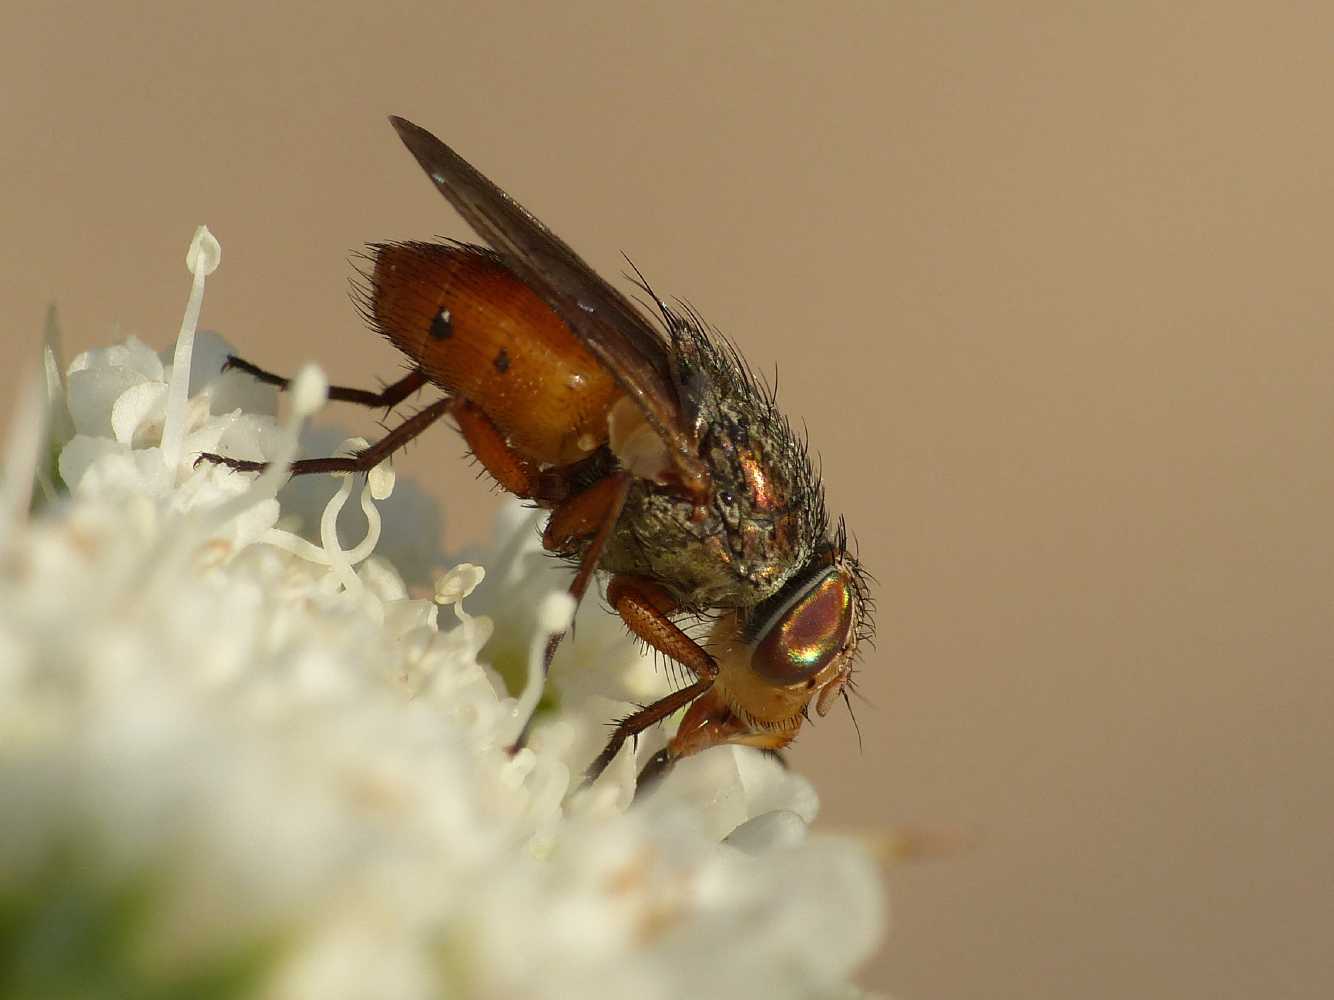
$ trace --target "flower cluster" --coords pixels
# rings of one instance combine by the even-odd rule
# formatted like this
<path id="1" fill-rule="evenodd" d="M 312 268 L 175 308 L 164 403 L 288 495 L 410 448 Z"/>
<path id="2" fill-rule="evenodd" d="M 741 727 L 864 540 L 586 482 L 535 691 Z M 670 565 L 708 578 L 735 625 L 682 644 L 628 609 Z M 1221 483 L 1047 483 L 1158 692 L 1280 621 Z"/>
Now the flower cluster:
<path id="1" fill-rule="evenodd" d="M 79 355 L 64 369 L 47 343 L 45 423 L 20 414 L 5 470 L 8 506 L 0 511 L 0 989 L 4 995 L 346 997 L 838 996 L 883 934 L 882 902 L 875 866 L 854 842 L 807 834 L 817 803 L 810 785 L 762 754 L 726 747 L 689 759 L 631 808 L 637 752 L 628 746 L 594 788 L 578 789 L 578 777 L 625 706 L 664 694 L 670 681 L 590 599 L 543 692 L 536 651 L 570 616 L 561 567 L 539 551 L 536 515 L 514 504 L 502 512 L 493 549 L 430 578 L 390 560 L 395 532 L 418 539 L 438 534 L 426 504 L 381 517 L 396 488 L 389 470 L 338 480 L 332 500 L 281 489 L 302 422 L 321 402 L 318 373 L 299 377 L 290 418 L 278 420 L 275 393 L 238 373 L 219 374 L 227 345 L 193 330 L 205 274 L 216 264 L 217 247 L 204 236 L 191 249 L 196 288 L 176 350 L 162 357 L 136 340 Z M 274 463 L 258 478 L 193 461 L 210 450 Z M 353 545 L 340 538 L 338 513 L 356 493 L 366 531 Z M 541 719 L 526 750 L 507 750 L 541 694 Z M 663 736 L 649 733 L 638 750 L 641 762 Z"/>

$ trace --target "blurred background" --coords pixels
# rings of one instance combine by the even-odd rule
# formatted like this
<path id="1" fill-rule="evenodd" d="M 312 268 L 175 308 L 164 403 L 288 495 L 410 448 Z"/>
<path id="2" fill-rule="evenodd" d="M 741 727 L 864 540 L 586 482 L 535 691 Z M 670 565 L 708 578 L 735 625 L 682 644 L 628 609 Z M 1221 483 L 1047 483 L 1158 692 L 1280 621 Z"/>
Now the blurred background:
<path id="1" fill-rule="evenodd" d="M 368 4 L 43 4 L 9 8 L 0 42 L 0 339 L 0 398 L 12 400 L 16 365 L 36 349 L 47 302 L 58 302 L 68 354 L 133 332 L 160 349 L 174 337 L 189 286 L 183 256 L 194 226 L 207 222 L 225 249 L 204 301 L 204 324 L 280 372 L 317 358 L 337 382 L 371 386 L 400 370 L 392 348 L 364 332 L 346 296 L 349 254 L 367 240 L 469 235 L 394 138 L 384 115 L 399 113 L 435 130 L 610 275 L 628 252 L 661 293 L 686 297 L 763 371 L 780 370 L 782 400 L 821 453 L 831 507 L 845 514 L 879 583 L 879 645 L 860 672 L 862 748 L 842 711 L 806 729 L 791 759 L 819 786 L 826 830 L 932 832 L 961 842 L 948 856 L 887 869 L 895 926 L 864 984 L 902 998 L 1316 997 L 1329 995 L 1334 745 L 1334 286 L 1334 7 L 1322 3 L 1012 4 Z M 444 544 L 453 549 L 482 537 L 498 504 L 463 461 L 459 439 L 441 429 L 401 460 L 448 509 Z"/>

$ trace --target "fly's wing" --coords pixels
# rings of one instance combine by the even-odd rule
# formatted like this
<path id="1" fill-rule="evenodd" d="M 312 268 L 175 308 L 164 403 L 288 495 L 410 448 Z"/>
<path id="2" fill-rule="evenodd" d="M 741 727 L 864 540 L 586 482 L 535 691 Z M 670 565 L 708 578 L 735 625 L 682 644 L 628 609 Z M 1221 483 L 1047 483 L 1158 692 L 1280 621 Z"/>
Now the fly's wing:
<path id="1" fill-rule="evenodd" d="M 684 484 L 694 492 L 707 481 L 707 469 L 698 455 L 697 443 L 686 423 L 670 376 L 666 343 L 649 322 L 627 298 L 598 275 L 567 245 L 513 199 L 432 134 L 400 117 L 390 116 L 396 132 L 443 195 L 478 234 L 497 251 L 519 278 L 536 292 L 606 366 L 665 445 Z"/>

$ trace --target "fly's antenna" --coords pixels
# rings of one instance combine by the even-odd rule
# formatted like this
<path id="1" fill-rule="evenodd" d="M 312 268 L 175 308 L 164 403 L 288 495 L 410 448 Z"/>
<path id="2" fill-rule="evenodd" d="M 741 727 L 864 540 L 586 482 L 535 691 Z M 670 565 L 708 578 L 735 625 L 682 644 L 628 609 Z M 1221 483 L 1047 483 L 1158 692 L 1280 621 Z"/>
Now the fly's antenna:
<path id="1" fill-rule="evenodd" d="M 864 754 L 864 747 L 862 733 L 852 705 L 846 685 L 841 692 L 842 697 L 851 717 L 857 737 L 859 750 L 859 754 Z"/>

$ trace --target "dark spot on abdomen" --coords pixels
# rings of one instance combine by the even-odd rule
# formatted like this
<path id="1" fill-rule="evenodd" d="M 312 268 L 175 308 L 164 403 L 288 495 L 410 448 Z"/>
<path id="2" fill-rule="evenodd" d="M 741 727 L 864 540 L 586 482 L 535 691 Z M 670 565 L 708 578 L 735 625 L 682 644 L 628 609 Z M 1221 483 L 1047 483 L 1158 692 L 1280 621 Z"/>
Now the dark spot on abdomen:
<path id="1" fill-rule="evenodd" d="M 446 340 L 453 335 L 452 318 L 451 312 L 446 308 L 442 307 L 432 319 L 429 329 L 429 334 L 432 339 L 438 341 Z"/>
<path id="2" fill-rule="evenodd" d="M 493 363 L 497 371 L 502 374 L 508 371 L 510 364 L 510 359 L 506 349 L 501 348 L 495 358 Z"/>

